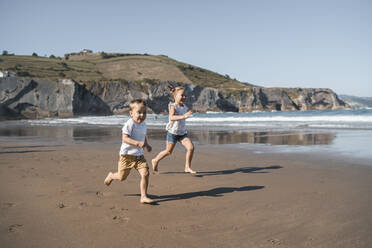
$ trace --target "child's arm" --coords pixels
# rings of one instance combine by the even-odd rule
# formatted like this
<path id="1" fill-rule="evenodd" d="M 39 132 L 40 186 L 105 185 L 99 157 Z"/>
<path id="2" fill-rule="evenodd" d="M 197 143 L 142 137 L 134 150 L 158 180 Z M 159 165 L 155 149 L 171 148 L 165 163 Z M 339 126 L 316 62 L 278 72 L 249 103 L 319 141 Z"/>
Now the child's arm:
<path id="1" fill-rule="evenodd" d="M 183 115 L 177 115 L 173 114 L 175 113 L 175 106 L 171 105 L 170 108 L 169 115 L 170 121 L 176 121 L 185 119 L 189 117 L 190 115 L 191 117 L 192 111 L 190 110 L 186 113 Z"/>
<path id="2" fill-rule="evenodd" d="M 124 142 L 130 145 L 139 147 L 144 148 L 146 148 L 148 152 L 151 152 L 152 148 L 150 144 L 147 142 L 147 138 L 146 137 L 144 142 L 143 142 L 135 140 L 131 138 L 130 138 L 128 134 L 123 134 L 123 142 Z"/>
<path id="3" fill-rule="evenodd" d="M 128 134 L 123 133 L 122 139 L 123 141 L 124 142 L 130 145 L 140 147 L 142 148 L 146 146 L 145 145 L 146 139 L 145 142 L 138 141 L 131 138 L 130 138 Z"/>

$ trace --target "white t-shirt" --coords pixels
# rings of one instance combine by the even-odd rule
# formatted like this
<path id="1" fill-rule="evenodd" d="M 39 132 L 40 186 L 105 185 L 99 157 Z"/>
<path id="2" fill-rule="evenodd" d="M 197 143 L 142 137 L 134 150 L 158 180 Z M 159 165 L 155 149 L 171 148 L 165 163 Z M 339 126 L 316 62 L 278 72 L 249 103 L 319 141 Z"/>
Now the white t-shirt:
<path id="1" fill-rule="evenodd" d="M 138 141 L 144 142 L 146 137 L 146 124 L 145 122 L 139 123 L 134 122 L 132 118 L 130 118 L 124 125 L 122 129 L 122 134 L 127 134 L 130 138 L 135 140 Z M 130 155 L 139 156 L 144 154 L 144 150 L 142 148 L 135 146 L 130 145 L 122 141 L 122 143 L 120 151 L 120 155 Z"/>
<path id="2" fill-rule="evenodd" d="M 171 121 L 169 120 L 168 124 L 166 126 L 166 130 L 171 133 L 177 135 L 183 135 L 187 133 L 186 126 L 186 120 L 184 119 L 176 121 Z M 186 105 L 181 106 L 181 107 L 176 104 L 171 102 L 168 107 L 170 112 L 170 107 L 174 105 L 175 109 L 174 115 L 185 115 L 183 114 L 187 113 L 188 109 Z"/>

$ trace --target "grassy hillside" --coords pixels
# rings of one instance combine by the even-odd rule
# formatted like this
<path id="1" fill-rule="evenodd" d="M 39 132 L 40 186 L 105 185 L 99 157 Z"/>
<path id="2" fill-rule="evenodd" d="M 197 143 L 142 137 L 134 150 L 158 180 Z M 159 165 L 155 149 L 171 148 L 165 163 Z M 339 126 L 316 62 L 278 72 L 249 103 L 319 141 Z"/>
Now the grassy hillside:
<path id="1" fill-rule="evenodd" d="M 251 87 L 238 81 L 211 71 L 174 60 L 165 56 L 157 56 L 137 54 L 101 53 L 90 53 L 86 54 L 71 54 L 62 59 L 31 56 L 0 56 L 0 70 L 5 71 L 10 71 L 20 76 L 46 78 L 54 79 L 59 78 L 69 78 L 81 83 L 86 83 L 98 81 L 106 81 L 121 80 L 137 82 L 141 82 L 149 79 L 157 81 L 172 81 L 184 83 L 191 83 L 202 86 L 223 89 L 230 92 L 237 90 L 241 90 Z"/>

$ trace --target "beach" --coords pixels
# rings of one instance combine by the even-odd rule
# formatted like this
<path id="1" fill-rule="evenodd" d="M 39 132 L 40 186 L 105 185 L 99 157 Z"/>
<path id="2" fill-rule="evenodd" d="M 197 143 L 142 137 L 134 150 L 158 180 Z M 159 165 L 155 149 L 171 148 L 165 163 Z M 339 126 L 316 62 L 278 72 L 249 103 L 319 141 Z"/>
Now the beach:
<path id="1" fill-rule="evenodd" d="M 222 132 L 191 132 L 196 148 L 192 167 L 200 173 L 193 175 L 183 173 L 185 151 L 178 145 L 172 155 L 159 163 L 160 174 L 150 174 L 149 194 L 156 202 L 153 206 L 139 203 L 139 174 L 133 170 L 125 182 L 114 181 L 110 186 L 104 186 L 103 181 L 109 171 L 116 170 L 120 141 L 120 128 L 72 128 L 21 127 L 2 128 L 0 146 L 0 240 L 3 247 L 346 247 L 371 247 L 372 215 L 372 168 L 370 159 L 360 159 L 328 151 L 327 147 L 338 134 L 331 132 L 298 134 L 300 132 L 286 133 L 249 134 Z M 163 129 L 148 130 L 153 151 L 144 155 L 149 162 L 164 146 Z M 318 148 L 313 150 L 305 148 L 313 141 Z M 276 143 L 284 140 L 288 144 L 282 147 Z M 261 142 L 248 142 L 253 139 Z"/>

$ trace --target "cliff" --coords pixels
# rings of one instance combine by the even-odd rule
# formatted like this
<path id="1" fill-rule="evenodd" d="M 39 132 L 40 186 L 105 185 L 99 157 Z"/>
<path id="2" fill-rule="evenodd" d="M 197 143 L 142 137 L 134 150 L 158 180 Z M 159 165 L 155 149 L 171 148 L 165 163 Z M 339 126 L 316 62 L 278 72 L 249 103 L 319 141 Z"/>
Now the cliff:
<path id="1" fill-rule="evenodd" d="M 0 78 L 0 120 L 24 118 L 67 117 L 82 115 L 103 115 L 129 113 L 129 102 L 133 99 L 141 97 L 147 100 L 149 112 L 160 113 L 166 113 L 170 98 L 168 84 L 177 85 L 181 83 L 150 80 L 138 82 L 130 82 L 123 80 L 106 82 L 78 83 L 72 80 L 13 77 Z M 248 112 L 257 110 L 262 111 L 279 110 L 284 111 L 288 110 L 339 109 L 348 107 L 331 89 L 295 88 L 273 88 L 249 87 L 240 90 L 224 89 L 219 89 L 190 84 L 184 84 L 188 98 L 187 105 L 197 112 L 216 111 Z"/>
<path id="2" fill-rule="evenodd" d="M 72 117 L 76 115 L 95 115 L 110 114 L 111 112 L 109 108 L 100 98 L 95 96 L 83 86 L 76 83 L 71 80 L 55 80 L 37 79 L 12 77 L 0 78 L 0 120 L 11 119 L 37 118 L 52 117 Z"/>

